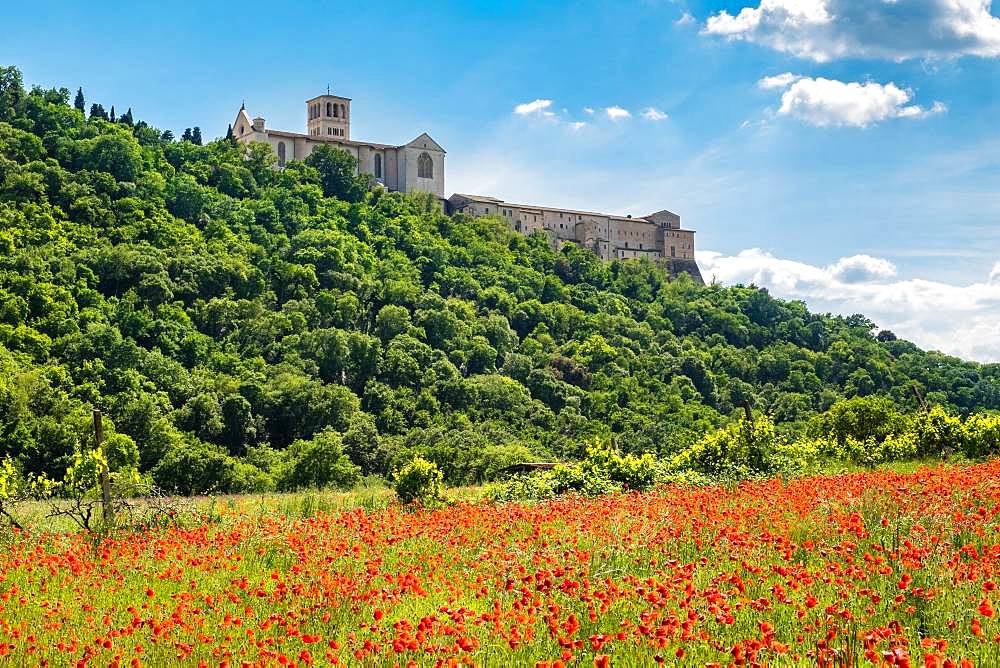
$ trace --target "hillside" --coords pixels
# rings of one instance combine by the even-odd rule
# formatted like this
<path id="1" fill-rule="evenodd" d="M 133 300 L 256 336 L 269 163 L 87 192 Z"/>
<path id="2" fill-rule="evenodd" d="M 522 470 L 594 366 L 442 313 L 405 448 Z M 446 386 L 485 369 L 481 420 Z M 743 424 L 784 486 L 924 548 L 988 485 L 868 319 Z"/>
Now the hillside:
<path id="1" fill-rule="evenodd" d="M 444 216 L 432 199 L 364 189 L 334 154 L 272 170 L 273 156 L 258 149 L 245 156 L 231 141 L 177 141 L 131 116 L 112 123 L 73 107 L 67 89 L 25 91 L 15 68 L 0 68 L 0 450 L 29 471 L 60 477 L 77 449 L 88 442 L 92 407 L 103 409 L 118 463 L 138 462 L 164 488 L 184 492 L 232 491 L 327 483 L 311 474 L 310 462 L 344 453 L 364 472 L 383 475 L 417 452 L 439 463 L 450 483 L 481 481 L 503 466 L 523 459 L 578 457 L 593 437 L 610 438 L 623 451 L 671 454 L 724 422 L 748 400 L 790 434 L 841 397 L 880 394 L 912 409 L 920 396 L 958 413 L 1000 408 L 1000 365 L 982 365 L 923 350 L 876 329 L 862 316 L 843 318 L 810 313 L 802 303 L 781 301 L 754 287 L 700 286 L 640 261 L 603 263 L 587 251 L 570 246 L 556 252 L 541 236 L 522 237 L 497 220 Z"/>

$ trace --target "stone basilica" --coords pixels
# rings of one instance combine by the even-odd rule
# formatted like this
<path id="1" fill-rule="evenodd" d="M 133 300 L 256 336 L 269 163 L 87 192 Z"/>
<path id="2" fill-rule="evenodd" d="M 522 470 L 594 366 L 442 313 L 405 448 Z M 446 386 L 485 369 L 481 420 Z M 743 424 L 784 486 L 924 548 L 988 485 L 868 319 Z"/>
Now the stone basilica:
<path id="1" fill-rule="evenodd" d="M 252 118 L 242 106 L 232 126 L 236 140 L 243 143 L 260 142 L 269 144 L 277 157 L 277 168 L 282 168 L 289 160 L 303 160 L 317 145 L 326 144 L 345 150 L 357 159 L 358 169 L 391 191 L 426 192 L 437 196 L 446 212 L 474 216 L 496 216 L 506 220 L 512 229 L 524 234 L 539 232 L 546 235 L 555 248 L 568 241 L 590 249 L 604 259 L 646 258 L 663 265 L 674 275 L 685 272 L 699 282 L 703 282 L 695 260 L 694 231 L 681 228 L 680 215 L 664 210 L 643 216 L 622 216 L 570 209 L 511 203 L 489 196 L 458 194 L 445 198 L 445 150 L 425 131 L 406 144 L 394 145 L 351 139 L 351 99 L 327 93 L 306 101 L 306 133 L 299 133 L 268 128 L 263 117 Z"/>

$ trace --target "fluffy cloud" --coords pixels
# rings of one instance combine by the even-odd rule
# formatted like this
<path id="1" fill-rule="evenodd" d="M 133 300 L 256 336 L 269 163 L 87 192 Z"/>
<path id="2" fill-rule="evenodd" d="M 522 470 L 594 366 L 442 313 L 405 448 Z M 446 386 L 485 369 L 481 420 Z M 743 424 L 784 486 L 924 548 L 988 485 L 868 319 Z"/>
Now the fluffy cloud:
<path id="1" fill-rule="evenodd" d="M 841 259 L 827 268 L 831 276 L 835 279 L 845 283 L 859 283 L 869 281 L 886 280 L 896 276 L 897 270 L 894 264 L 882 258 L 876 258 L 866 254 L 861 254 Z"/>
<path id="2" fill-rule="evenodd" d="M 697 258 L 704 277 L 726 284 L 753 284 L 764 287 L 781 298 L 804 300 L 813 310 L 845 314 L 861 313 L 874 320 L 879 327 L 889 329 L 921 346 L 966 358 L 1000 362 L 1000 261 L 996 264 L 986 281 L 962 286 L 920 279 L 898 279 L 894 265 L 886 260 L 865 255 L 847 257 L 824 267 L 776 257 L 759 249 L 749 249 L 731 257 L 710 251 L 698 252 Z"/>
<path id="3" fill-rule="evenodd" d="M 844 82 L 829 79 L 801 77 L 788 73 L 767 77 L 758 81 L 758 86 L 764 89 L 784 89 L 778 114 L 791 116 L 817 126 L 850 126 L 863 127 L 892 118 L 915 118 L 946 111 L 945 105 L 936 101 L 931 108 L 926 108 L 910 103 L 913 97 L 912 90 L 900 88 L 893 83 L 882 84 L 874 82 Z"/>
<path id="4" fill-rule="evenodd" d="M 551 99 L 536 99 L 533 101 L 516 105 L 514 108 L 514 114 L 525 116 L 535 114 L 540 114 L 552 117 L 553 113 L 549 110 L 553 103 Z"/>
<path id="5" fill-rule="evenodd" d="M 788 87 L 793 83 L 802 78 L 789 72 L 781 74 L 762 78 L 758 83 L 759 87 L 766 90 L 775 89 L 783 89 Z"/>
<path id="6" fill-rule="evenodd" d="M 604 111 L 609 118 L 616 121 L 631 118 L 631 113 L 627 110 L 618 106 L 611 106 L 604 109 Z"/>
<path id="7" fill-rule="evenodd" d="M 653 107 L 647 107 L 642 113 L 642 115 L 645 119 L 653 121 L 661 121 L 668 118 L 668 114 L 660 110 Z"/>
<path id="8" fill-rule="evenodd" d="M 745 7 L 735 15 L 722 11 L 707 20 L 703 32 L 733 40 L 745 40 L 819 62 L 848 57 L 881 58 L 899 61 L 914 58 L 952 58 L 965 55 L 1000 57 L 1000 19 L 991 14 L 992 0 L 759 0 L 759 5 Z"/>

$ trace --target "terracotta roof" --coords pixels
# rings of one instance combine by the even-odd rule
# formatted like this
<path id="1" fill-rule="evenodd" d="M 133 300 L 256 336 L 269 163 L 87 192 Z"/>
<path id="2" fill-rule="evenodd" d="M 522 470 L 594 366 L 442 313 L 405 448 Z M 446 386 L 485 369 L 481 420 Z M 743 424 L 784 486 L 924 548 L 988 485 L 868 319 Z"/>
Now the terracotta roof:
<path id="1" fill-rule="evenodd" d="M 279 130 L 267 129 L 266 132 L 270 135 L 280 136 L 294 138 L 300 138 L 327 143 L 331 143 L 355 146 L 368 146 L 373 148 L 386 149 L 390 148 L 395 149 L 402 148 L 402 145 L 390 145 L 371 142 L 341 139 L 332 136 L 318 135 L 312 135 L 301 133 L 297 133 Z"/>
<path id="2" fill-rule="evenodd" d="M 644 218 L 620 216 L 596 212 L 532 205 L 512 203 L 494 197 L 456 193 L 454 196 L 462 197 L 472 201 L 502 205 L 506 207 L 524 209 L 531 211 L 548 211 L 560 213 L 567 213 L 575 215 L 582 215 L 593 216 L 628 222 L 641 222 L 650 224 L 654 224 Z"/>
<path id="3" fill-rule="evenodd" d="M 338 95 L 332 94 L 322 94 L 309 99 L 305 102 L 309 103 L 315 100 L 326 97 L 335 98 L 343 100 L 351 101 L 351 99 L 343 96 Z"/>

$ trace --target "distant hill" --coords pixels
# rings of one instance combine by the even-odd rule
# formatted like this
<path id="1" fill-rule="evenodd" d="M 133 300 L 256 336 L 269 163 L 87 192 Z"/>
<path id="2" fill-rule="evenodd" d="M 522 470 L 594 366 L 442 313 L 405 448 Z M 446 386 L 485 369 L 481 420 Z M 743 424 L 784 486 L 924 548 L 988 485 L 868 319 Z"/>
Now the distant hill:
<path id="1" fill-rule="evenodd" d="M 638 260 L 603 262 L 572 244 L 556 252 L 541 236 L 522 237 L 497 220 L 445 216 L 432 198 L 368 190 L 351 173 L 347 156 L 325 153 L 277 172 L 271 155 L 259 147 L 246 154 L 227 139 L 200 145 L 200 131 L 179 142 L 131 116 L 112 122 L 74 107 L 67 89 L 25 91 L 15 68 L 0 69 L 0 451 L 30 471 L 61 475 L 74 451 L 88 442 L 90 409 L 99 406 L 108 418 L 112 456 L 137 464 L 165 487 L 182 491 L 237 491 L 309 482 L 309 460 L 347 455 L 365 473 L 385 474 L 417 451 L 438 462 L 451 483 L 476 481 L 513 462 L 578 457 L 590 439 L 611 437 L 621 450 L 672 453 L 724 422 L 747 401 L 773 416 L 782 431 L 795 432 L 840 397 L 880 393 L 911 409 L 922 399 L 959 413 L 1000 408 L 1000 365 L 981 365 L 922 350 L 885 332 L 876 337 L 868 319 L 811 314 L 802 303 L 777 300 L 756 287 L 703 287 Z M 304 479 L 287 475 L 290 450 Z"/>

